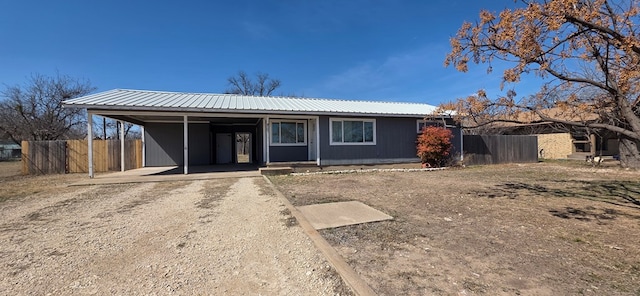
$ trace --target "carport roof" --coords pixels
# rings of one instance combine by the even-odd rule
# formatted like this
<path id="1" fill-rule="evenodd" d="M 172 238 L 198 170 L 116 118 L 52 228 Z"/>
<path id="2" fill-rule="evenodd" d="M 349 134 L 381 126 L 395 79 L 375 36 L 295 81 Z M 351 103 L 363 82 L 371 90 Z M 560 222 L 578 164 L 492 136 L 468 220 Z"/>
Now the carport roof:
<path id="1" fill-rule="evenodd" d="M 192 93 L 119 89 L 115 89 L 82 97 L 67 100 L 62 103 L 67 107 L 86 108 L 90 110 L 166 111 L 215 113 L 271 114 L 338 115 L 363 116 L 385 116 L 422 117 L 433 112 L 437 107 L 428 104 L 391 102 L 342 100 L 309 98 L 251 96 L 230 94 Z"/>

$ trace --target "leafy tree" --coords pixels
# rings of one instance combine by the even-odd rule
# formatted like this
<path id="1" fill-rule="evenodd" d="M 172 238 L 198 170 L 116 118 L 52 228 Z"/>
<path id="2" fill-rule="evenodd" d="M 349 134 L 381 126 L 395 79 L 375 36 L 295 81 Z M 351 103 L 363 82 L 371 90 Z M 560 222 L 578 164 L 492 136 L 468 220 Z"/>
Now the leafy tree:
<path id="1" fill-rule="evenodd" d="M 502 84 L 519 82 L 524 74 L 531 74 L 548 80 L 538 93 L 520 99 L 512 89 L 503 96 L 491 97 L 481 89 L 477 94 L 440 106 L 446 109 L 457 109 L 459 116 L 465 116 L 468 123 L 478 126 L 495 122 L 536 123 L 560 123 L 570 127 L 609 131 L 619 136 L 622 166 L 640 168 L 640 155 L 637 144 L 640 139 L 640 41 L 639 36 L 640 0 L 548 0 L 540 1 L 520 0 L 518 8 L 504 10 L 498 14 L 482 10 L 476 23 L 465 22 L 451 41 L 451 50 L 444 61 L 446 66 L 454 66 L 458 71 L 467 72 L 469 63 L 488 64 L 489 73 L 493 61 L 505 61 L 510 65 L 502 74 Z"/>
<path id="2" fill-rule="evenodd" d="M 24 85 L 7 86 L 1 93 L 0 104 L 0 132 L 4 133 L 15 142 L 19 143 L 23 140 L 57 140 L 76 136 L 78 131 L 82 129 L 85 121 L 84 110 L 76 108 L 63 108 L 62 101 L 86 95 L 96 89 L 86 80 L 81 80 L 58 74 L 56 76 L 50 77 L 38 74 L 33 74 Z"/>
<path id="3" fill-rule="evenodd" d="M 422 129 L 422 133 L 418 136 L 417 143 L 417 155 L 421 160 L 422 163 L 432 167 L 437 167 L 442 166 L 449 156 L 452 145 L 451 140 L 452 136 L 452 132 L 444 127 L 427 126 Z"/>
<path id="4" fill-rule="evenodd" d="M 224 93 L 232 94 L 236 94 L 256 96 L 270 96 L 275 90 L 281 86 L 280 80 L 271 78 L 268 74 L 257 72 L 255 81 L 243 71 L 239 71 L 235 76 L 232 76 L 227 79 L 229 87 Z"/>

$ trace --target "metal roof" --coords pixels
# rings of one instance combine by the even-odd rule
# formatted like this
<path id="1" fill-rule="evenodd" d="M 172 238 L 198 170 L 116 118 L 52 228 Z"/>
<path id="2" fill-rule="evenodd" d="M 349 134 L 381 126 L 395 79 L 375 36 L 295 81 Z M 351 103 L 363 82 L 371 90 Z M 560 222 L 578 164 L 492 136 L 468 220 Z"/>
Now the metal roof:
<path id="1" fill-rule="evenodd" d="M 309 98 L 285 97 L 269 97 L 228 94 L 193 93 L 137 90 L 116 89 L 67 100 L 62 103 L 67 107 L 86 108 L 92 110 L 120 110 L 197 112 L 212 113 L 218 112 L 229 113 L 292 114 L 319 115 L 323 114 L 361 116 L 391 116 L 422 117 L 433 112 L 437 107 L 428 104 L 393 102 L 340 100 Z"/>

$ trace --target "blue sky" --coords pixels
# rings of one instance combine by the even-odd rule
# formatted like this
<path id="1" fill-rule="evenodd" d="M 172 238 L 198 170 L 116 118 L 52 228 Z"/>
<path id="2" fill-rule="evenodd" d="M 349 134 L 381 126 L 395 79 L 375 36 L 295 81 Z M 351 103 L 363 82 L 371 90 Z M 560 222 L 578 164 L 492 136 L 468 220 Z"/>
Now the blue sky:
<path id="1" fill-rule="evenodd" d="M 58 73 L 88 79 L 101 91 L 118 88 L 195 92 L 223 92 L 227 87 L 227 78 L 242 69 L 250 74 L 258 72 L 268 73 L 283 82 L 277 94 L 292 94 L 312 97 L 371 100 L 406 101 L 436 104 L 469 95 L 482 88 L 493 94 L 499 92 L 500 72 L 487 76 L 485 66 L 474 66 L 469 73 L 459 73 L 442 65 L 449 48 L 449 40 L 465 20 L 475 21 L 481 8 L 496 11 L 515 5 L 512 0 L 461 1 L 449 0 L 414 1 L 356 0 L 342 1 L 248 0 L 226 1 L 108 1 L 64 0 L 54 1 L 0 0 L 0 83 L 7 85 L 21 84 L 32 73 L 51 75 Z M 520 96 L 534 91 L 539 82 L 526 81 L 514 87 Z"/>

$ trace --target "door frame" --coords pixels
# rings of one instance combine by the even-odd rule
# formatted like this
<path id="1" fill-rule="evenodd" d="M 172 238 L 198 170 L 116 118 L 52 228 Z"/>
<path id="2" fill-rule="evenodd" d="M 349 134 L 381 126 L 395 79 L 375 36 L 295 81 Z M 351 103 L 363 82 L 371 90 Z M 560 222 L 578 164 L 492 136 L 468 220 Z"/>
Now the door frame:
<path id="1" fill-rule="evenodd" d="M 234 146 L 232 149 L 234 153 L 232 154 L 236 156 L 235 158 L 235 162 L 236 164 L 240 164 L 240 163 L 237 156 L 237 147 L 238 143 L 236 139 L 237 139 L 239 134 L 248 134 L 249 136 L 249 141 L 248 150 L 249 160 L 248 164 L 254 163 L 253 158 L 253 141 L 254 141 L 252 132 L 234 132 L 234 137 L 233 135 L 234 141 Z M 248 163 L 241 163 L 243 164 L 247 164 Z"/>

